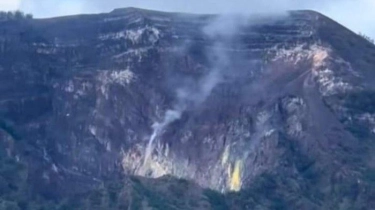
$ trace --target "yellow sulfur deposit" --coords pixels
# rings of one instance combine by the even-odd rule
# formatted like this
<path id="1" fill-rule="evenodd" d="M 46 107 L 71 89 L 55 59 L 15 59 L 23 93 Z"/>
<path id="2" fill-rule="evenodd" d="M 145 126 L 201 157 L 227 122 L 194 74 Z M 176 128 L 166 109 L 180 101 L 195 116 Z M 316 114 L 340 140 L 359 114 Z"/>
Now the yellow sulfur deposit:
<path id="1" fill-rule="evenodd" d="M 232 174 L 230 176 L 230 190 L 235 191 L 239 191 L 241 188 L 242 183 L 241 178 L 241 172 L 242 162 L 241 160 L 237 160 L 234 167 Z"/>
<path id="2" fill-rule="evenodd" d="M 237 160 L 234 166 L 233 171 L 232 170 L 230 164 L 228 167 L 229 185 L 229 189 L 233 191 L 237 191 L 241 190 L 242 181 L 241 180 L 241 174 L 242 162 L 241 160 Z"/>

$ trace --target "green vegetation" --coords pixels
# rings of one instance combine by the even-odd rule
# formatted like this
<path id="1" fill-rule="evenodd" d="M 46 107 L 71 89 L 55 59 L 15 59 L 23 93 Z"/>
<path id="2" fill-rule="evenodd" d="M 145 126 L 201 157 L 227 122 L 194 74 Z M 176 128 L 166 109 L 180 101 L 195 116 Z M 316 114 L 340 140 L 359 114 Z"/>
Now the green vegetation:
<path id="1" fill-rule="evenodd" d="M 204 194 L 207 198 L 209 202 L 210 204 L 211 202 L 212 208 L 214 210 L 225 210 L 229 209 L 228 204 L 227 206 L 226 200 L 224 195 L 212 190 L 208 189 L 206 189 L 205 191 L 204 189 Z"/>

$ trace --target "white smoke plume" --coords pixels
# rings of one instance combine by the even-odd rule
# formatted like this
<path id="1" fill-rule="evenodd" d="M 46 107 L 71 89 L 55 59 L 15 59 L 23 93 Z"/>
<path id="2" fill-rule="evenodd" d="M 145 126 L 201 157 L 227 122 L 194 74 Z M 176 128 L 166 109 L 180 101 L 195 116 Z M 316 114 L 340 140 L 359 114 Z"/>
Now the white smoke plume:
<path id="1" fill-rule="evenodd" d="M 177 110 L 167 110 L 162 121 L 163 122 L 155 122 L 152 127 L 153 128 L 153 132 L 149 140 L 146 150 L 145 154 L 144 163 L 146 163 L 150 157 L 151 153 L 152 155 L 153 148 L 153 144 L 155 140 L 158 136 L 168 125 L 181 117 L 182 111 L 183 110 L 179 110 L 175 109 Z"/>
<path id="2" fill-rule="evenodd" d="M 223 76 L 229 65 L 230 61 L 227 52 L 227 46 L 241 26 L 245 24 L 245 17 L 237 15 L 227 15 L 223 16 L 220 16 L 204 28 L 203 32 L 209 39 L 214 41 L 212 47 L 205 53 L 210 56 L 209 62 L 210 68 L 206 75 L 199 80 L 196 85 L 197 89 L 190 86 L 184 86 L 179 88 L 176 93 L 177 101 L 173 108 L 166 111 L 164 116 L 161 122 L 157 122 L 153 124 L 153 132 L 148 143 L 145 154 L 144 164 L 146 164 L 150 157 L 153 151 L 153 146 L 154 142 L 165 129 L 172 123 L 180 118 L 185 110 L 191 106 L 196 106 L 202 104 L 212 92 L 215 87 L 220 83 L 223 82 Z"/>

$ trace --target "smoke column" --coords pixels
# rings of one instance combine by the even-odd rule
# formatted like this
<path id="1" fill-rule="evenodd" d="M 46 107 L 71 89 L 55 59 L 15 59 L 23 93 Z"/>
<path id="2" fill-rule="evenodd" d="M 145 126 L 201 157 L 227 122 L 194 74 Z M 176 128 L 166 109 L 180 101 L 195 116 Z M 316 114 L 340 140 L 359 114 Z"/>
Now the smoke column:
<path id="1" fill-rule="evenodd" d="M 155 122 L 152 127 L 153 128 L 153 132 L 149 139 L 145 154 L 144 165 L 147 163 L 153 151 L 153 145 L 158 136 L 172 123 L 180 118 L 183 112 L 190 106 L 194 105 L 195 106 L 203 103 L 211 93 L 214 88 L 220 83 L 223 82 L 223 75 L 229 63 L 228 55 L 225 47 L 232 38 L 235 35 L 244 19 L 237 16 L 228 15 L 219 17 L 204 28 L 203 32 L 210 40 L 214 41 L 212 48 L 206 52 L 209 57 L 210 68 L 207 74 L 197 81 L 197 89 L 186 86 L 179 88 L 176 93 L 177 101 L 173 109 L 167 110 L 161 122 Z"/>
<path id="2" fill-rule="evenodd" d="M 153 132 L 150 138 L 146 149 L 144 163 L 145 165 L 148 160 L 153 150 L 153 143 L 158 135 L 171 123 L 180 118 L 183 111 L 181 110 L 167 110 L 164 117 L 162 122 L 161 123 L 157 122 L 153 124 Z"/>

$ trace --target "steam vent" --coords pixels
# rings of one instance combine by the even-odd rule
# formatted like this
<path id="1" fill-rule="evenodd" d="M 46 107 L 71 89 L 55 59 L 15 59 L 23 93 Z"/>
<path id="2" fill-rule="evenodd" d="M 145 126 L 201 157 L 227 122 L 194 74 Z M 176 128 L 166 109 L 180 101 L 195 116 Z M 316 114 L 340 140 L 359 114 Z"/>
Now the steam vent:
<path id="1" fill-rule="evenodd" d="M 46 19 L 0 20 L 0 209 L 11 203 L 22 209 L 32 209 L 39 205 L 46 209 L 92 209 L 156 209 L 160 210 L 209 209 L 375 209 L 375 46 L 327 17 L 312 11 L 293 11 L 282 14 L 245 16 L 235 15 L 197 15 L 151 11 L 132 8 L 125 8 L 102 14 L 71 16 Z"/>

